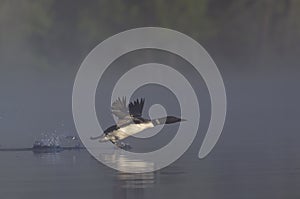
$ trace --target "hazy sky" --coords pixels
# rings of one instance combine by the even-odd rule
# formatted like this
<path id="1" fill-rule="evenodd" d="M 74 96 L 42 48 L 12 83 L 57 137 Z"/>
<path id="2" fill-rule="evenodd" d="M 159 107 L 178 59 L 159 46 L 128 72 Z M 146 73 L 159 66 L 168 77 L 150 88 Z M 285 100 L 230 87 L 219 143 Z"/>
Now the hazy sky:
<path id="1" fill-rule="evenodd" d="M 297 49 L 294 44 L 287 47 L 283 45 L 284 40 L 289 45 L 287 34 L 271 31 L 290 23 L 291 37 L 296 34 L 297 26 L 293 26 L 296 8 L 284 7 L 292 15 L 276 15 L 277 10 L 272 10 L 267 27 L 267 36 L 258 36 L 265 28 L 255 27 L 256 22 L 262 22 L 263 16 L 259 15 L 259 0 L 247 7 L 238 7 L 232 16 L 226 15 L 235 4 L 229 3 L 225 5 L 222 13 L 214 0 L 205 9 L 205 14 L 199 12 L 194 21 L 190 20 L 190 13 L 184 13 L 178 17 L 173 17 L 161 15 L 153 6 L 148 5 L 149 10 L 153 11 L 152 15 L 143 15 L 143 4 L 137 6 L 141 9 L 137 14 L 142 21 L 133 21 L 138 18 L 131 15 L 126 19 L 120 10 L 113 17 L 109 13 L 97 12 L 93 8 L 105 9 L 96 3 L 82 5 L 76 1 L 72 2 L 74 12 L 67 6 L 71 2 L 65 1 L 61 7 L 59 1 L 47 4 L 34 3 L 29 1 L 1 1 L 0 6 L 0 73 L 0 146 L 5 147 L 24 147 L 29 146 L 44 132 L 56 132 L 60 134 L 76 134 L 71 109 L 73 83 L 79 66 L 89 51 L 100 42 L 109 36 L 129 28 L 153 25 L 167 27 L 179 30 L 195 38 L 205 47 L 217 64 L 224 79 L 228 97 L 228 116 L 224 131 L 231 132 L 230 128 L 238 127 L 244 131 L 248 126 L 257 127 L 255 135 L 260 135 L 274 131 L 288 139 L 294 136 L 293 132 L 298 132 L 299 100 L 298 88 L 299 82 L 299 75 Z M 117 5 L 108 4 L 107 10 L 116 11 Z M 260 54 L 262 47 L 258 44 L 263 43 L 267 45 L 267 50 Z M 203 107 L 210 106 L 206 96 Z M 292 57 L 279 56 L 281 52 Z M 229 17 L 227 21 L 223 21 L 221 17 Z M 177 11 L 173 6 L 170 12 Z M 206 90 L 202 83 L 203 90 L 205 95 Z M 180 19 L 187 23 L 179 23 Z M 128 4 L 128 9 L 134 5 Z M 294 40 L 295 45 L 300 41 Z M 165 25 L 161 21 L 167 21 Z M 258 18 L 250 17 L 254 15 Z"/>

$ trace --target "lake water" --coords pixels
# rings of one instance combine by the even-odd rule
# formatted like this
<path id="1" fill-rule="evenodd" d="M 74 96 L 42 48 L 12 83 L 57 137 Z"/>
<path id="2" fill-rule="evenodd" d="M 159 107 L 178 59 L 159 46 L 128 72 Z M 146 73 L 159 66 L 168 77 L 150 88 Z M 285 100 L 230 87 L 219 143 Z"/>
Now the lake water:
<path id="1" fill-rule="evenodd" d="M 136 198 L 140 199 L 167 198 L 175 199 L 190 198 L 221 199 L 283 199 L 300 199 L 300 171 L 299 118 L 300 110 L 298 106 L 300 99 L 300 95 L 296 92 L 298 88 L 298 78 L 277 78 L 282 81 L 263 80 L 263 81 L 245 81 L 227 82 L 228 109 L 226 123 L 222 134 L 217 144 L 211 153 L 204 159 L 198 159 L 198 153 L 205 131 L 205 127 L 196 138 L 192 145 L 182 157 L 169 166 L 156 172 L 140 174 L 131 174 L 119 172 L 105 166 L 96 160 L 85 150 L 77 150 L 63 151 L 59 153 L 37 154 L 30 151 L 14 151 L 6 152 L 0 151 L 0 198 L 7 199 L 42 199 L 64 198 L 77 199 L 81 198 L 98 199 L 103 198 L 108 199 L 112 198 L 119 199 L 125 198 L 132 199 Z M 147 166 L 147 163 L 141 162 L 135 165 Z M 126 159 L 119 166 L 126 166 Z M 19 144 L 22 140 L 17 140 Z"/>
<path id="2" fill-rule="evenodd" d="M 300 147 L 287 147 L 283 144 L 279 144 L 277 149 L 272 150 L 271 148 L 262 151 L 262 143 L 256 143 L 250 148 L 240 145 L 239 150 L 235 150 L 227 145 L 221 142 L 209 156 L 202 160 L 197 159 L 197 151 L 192 148 L 176 162 L 165 168 L 155 172 L 139 174 L 131 174 L 119 172 L 104 166 L 96 160 L 85 150 L 64 151 L 59 153 L 37 154 L 30 151 L 8 152 L 0 152 L 1 163 L 0 184 L 0 192 L 1 198 L 26 198 L 30 199 L 41 198 L 45 199 L 60 198 L 88 198 L 93 199 L 104 198 L 108 199 L 135 198 L 199 198 L 224 199 L 243 198 L 300 198 L 300 166 L 299 155 Z"/>

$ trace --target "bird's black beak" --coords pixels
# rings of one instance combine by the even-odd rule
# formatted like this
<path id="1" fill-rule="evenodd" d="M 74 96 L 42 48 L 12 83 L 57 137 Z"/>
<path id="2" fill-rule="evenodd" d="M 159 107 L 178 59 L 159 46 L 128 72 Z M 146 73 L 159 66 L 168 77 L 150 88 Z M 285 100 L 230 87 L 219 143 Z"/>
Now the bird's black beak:
<path id="1" fill-rule="evenodd" d="M 165 123 L 168 124 L 175 123 L 179 122 L 186 121 L 186 119 L 183 119 L 172 116 L 167 116 Z"/>

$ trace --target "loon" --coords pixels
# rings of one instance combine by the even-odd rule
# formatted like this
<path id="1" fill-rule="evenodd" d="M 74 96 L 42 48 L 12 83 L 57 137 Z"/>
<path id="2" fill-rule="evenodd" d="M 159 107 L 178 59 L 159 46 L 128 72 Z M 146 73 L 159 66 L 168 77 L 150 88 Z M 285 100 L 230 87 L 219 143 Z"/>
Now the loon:
<path id="1" fill-rule="evenodd" d="M 109 141 L 119 148 L 124 148 L 128 146 L 121 141 L 121 140 L 138 133 L 146 129 L 154 127 L 158 125 L 168 124 L 185 121 L 187 120 L 179 118 L 173 116 L 169 116 L 155 119 L 151 120 L 143 118 L 142 116 L 142 112 L 145 100 L 144 98 L 138 99 L 134 101 L 129 103 L 128 108 L 126 105 L 126 98 L 122 96 L 122 100 L 119 96 L 119 98 L 113 102 L 111 108 L 112 112 L 118 119 L 117 124 L 110 127 L 106 129 L 102 135 L 95 137 L 90 137 L 91 140 L 99 140 L 99 142 L 105 142 Z"/>

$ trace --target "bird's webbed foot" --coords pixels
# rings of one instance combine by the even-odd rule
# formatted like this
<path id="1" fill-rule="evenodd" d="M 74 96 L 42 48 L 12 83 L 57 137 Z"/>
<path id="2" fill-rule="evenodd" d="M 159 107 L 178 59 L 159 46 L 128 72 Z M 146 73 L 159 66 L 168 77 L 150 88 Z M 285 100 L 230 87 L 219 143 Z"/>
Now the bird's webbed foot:
<path id="1" fill-rule="evenodd" d="M 129 144 L 119 141 L 114 144 L 119 148 L 123 149 L 124 150 L 130 150 L 132 148 Z"/>

